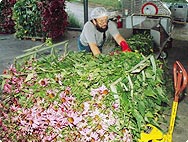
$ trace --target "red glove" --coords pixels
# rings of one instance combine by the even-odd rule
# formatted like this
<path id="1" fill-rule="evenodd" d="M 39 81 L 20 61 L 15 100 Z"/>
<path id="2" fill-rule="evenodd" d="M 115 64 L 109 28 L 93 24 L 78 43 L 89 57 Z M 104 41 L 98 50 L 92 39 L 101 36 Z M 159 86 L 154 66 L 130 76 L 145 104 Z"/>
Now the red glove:
<path id="1" fill-rule="evenodd" d="M 128 45 L 125 41 L 121 41 L 120 44 L 121 48 L 123 52 L 131 52 L 131 50 Z"/>

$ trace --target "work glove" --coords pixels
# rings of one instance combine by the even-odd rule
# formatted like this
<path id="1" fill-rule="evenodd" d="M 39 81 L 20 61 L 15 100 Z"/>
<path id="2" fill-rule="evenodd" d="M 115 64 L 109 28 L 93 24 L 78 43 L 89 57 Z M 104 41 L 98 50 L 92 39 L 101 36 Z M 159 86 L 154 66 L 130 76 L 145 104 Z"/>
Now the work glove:
<path id="1" fill-rule="evenodd" d="M 128 45 L 125 41 L 121 41 L 120 44 L 121 48 L 123 52 L 131 52 L 131 50 Z"/>

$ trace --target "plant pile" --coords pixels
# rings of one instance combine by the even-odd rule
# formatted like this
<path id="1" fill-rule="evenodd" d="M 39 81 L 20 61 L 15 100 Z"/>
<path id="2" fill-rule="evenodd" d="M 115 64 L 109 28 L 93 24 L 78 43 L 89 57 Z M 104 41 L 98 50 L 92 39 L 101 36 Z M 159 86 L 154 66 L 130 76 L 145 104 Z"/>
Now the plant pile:
<path id="1" fill-rule="evenodd" d="M 42 22 L 41 20 L 42 26 L 42 31 L 45 32 L 46 35 L 44 36 L 49 38 L 56 39 L 58 37 L 62 36 L 65 31 L 66 26 L 67 28 L 68 23 L 67 19 L 68 19 L 67 13 L 65 11 L 65 0 L 42 0 L 41 3 L 38 4 L 41 12 Z"/>
<path id="2" fill-rule="evenodd" d="M 12 18 L 13 13 L 12 11 L 13 7 L 16 2 L 16 0 L 4 0 L 0 1 L 0 33 L 3 34 L 1 33 L 5 34 L 4 33 L 8 34 L 16 32 L 15 31 L 14 26 L 15 24 Z"/>
<path id="3" fill-rule="evenodd" d="M 147 56 L 153 53 L 154 52 L 153 45 L 153 39 L 151 35 L 145 32 L 146 33 L 140 34 L 135 34 L 131 37 L 127 39 L 127 42 L 133 51 L 141 53 L 146 56 Z"/>
<path id="4" fill-rule="evenodd" d="M 27 37 L 37 37 L 35 38 L 41 37 L 45 39 L 48 38 L 55 39 L 62 35 L 63 35 L 64 32 L 68 22 L 67 21 L 67 14 L 65 11 L 65 1 L 63 0 L 39 0 L 41 1 L 33 0 L 20 0 L 15 4 L 14 9 L 14 17 L 16 25 L 15 27 L 16 29 L 16 37 L 20 38 Z"/>
<path id="5" fill-rule="evenodd" d="M 15 34 L 17 38 L 32 37 L 43 37 L 41 22 L 40 12 L 37 4 L 36 0 L 21 0 L 17 1 L 14 7 L 13 14 L 13 16 L 15 20 L 15 25 L 16 32 Z"/>
<path id="6" fill-rule="evenodd" d="M 160 62 L 155 60 L 153 56 L 144 57 L 140 54 L 132 52 L 126 53 L 114 54 L 114 56 L 106 55 L 101 55 L 94 57 L 90 54 L 79 52 L 70 52 L 61 57 L 53 56 L 47 56 L 37 60 L 33 58 L 29 60 L 24 64 L 15 66 L 13 65 L 3 73 L 2 85 L 3 97 L 0 105 L 2 112 L 0 120 L 1 137 L 3 141 L 67 141 L 71 142 L 76 141 L 84 142 L 89 141 L 98 141 L 103 142 L 110 141 L 123 141 L 127 142 L 136 141 L 141 131 L 146 123 L 150 123 L 159 126 L 161 122 L 163 108 L 162 104 L 168 101 L 162 77 L 163 73 Z"/>
<path id="7" fill-rule="evenodd" d="M 145 56 L 147 56 L 151 54 L 154 54 L 155 50 L 153 45 L 154 43 L 153 44 L 153 39 L 151 35 L 146 32 L 142 33 L 144 34 L 137 33 L 139 34 L 135 34 L 128 38 L 126 40 L 129 46 L 133 52 L 136 52 L 141 54 Z M 119 48 L 118 44 L 113 50 L 117 52 L 117 54 L 120 50 L 121 52 L 121 48 Z M 109 43 L 111 44 L 110 41 Z M 108 49 L 108 46 L 107 47 Z"/>

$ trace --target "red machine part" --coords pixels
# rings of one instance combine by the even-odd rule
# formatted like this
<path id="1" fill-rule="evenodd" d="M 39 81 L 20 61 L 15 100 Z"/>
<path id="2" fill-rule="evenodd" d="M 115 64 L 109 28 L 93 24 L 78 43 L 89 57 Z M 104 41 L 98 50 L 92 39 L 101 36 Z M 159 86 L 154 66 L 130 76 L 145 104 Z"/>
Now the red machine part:
<path id="1" fill-rule="evenodd" d="M 143 14 L 150 15 L 154 15 L 158 14 L 158 8 L 155 4 L 151 2 L 148 2 L 144 4 L 141 9 L 141 13 Z"/>
<path id="2" fill-rule="evenodd" d="M 122 28 L 123 26 L 123 21 L 120 15 L 118 15 L 117 18 L 117 28 Z"/>

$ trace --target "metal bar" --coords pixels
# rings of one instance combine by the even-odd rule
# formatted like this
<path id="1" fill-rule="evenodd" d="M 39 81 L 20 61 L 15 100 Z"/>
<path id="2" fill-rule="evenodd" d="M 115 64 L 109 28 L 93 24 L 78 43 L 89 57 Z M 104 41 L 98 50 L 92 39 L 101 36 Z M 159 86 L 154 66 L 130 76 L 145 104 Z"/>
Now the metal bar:
<path id="1" fill-rule="evenodd" d="M 88 0 L 84 0 L 84 22 L 85 24 L 88 20 Z"/>

